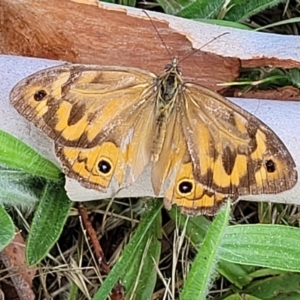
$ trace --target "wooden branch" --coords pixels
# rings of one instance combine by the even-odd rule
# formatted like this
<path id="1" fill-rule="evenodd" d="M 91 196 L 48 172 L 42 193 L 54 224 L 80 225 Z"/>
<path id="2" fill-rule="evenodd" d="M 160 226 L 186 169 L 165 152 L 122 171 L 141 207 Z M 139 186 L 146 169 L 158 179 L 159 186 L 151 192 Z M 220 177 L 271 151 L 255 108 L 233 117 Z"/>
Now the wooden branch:
<path id="1" fill-rule="evenodd" d="M 105 65 L 119 65 L 143 68 L 160 74 L 167 63 L 171 63 L 168 53 L 146 14 L 139 10 L 133 10 L 136 15 L 128 15 L 126 7 L 114 6 L 109 9 L 103 5 L 97 6 L 97 1 L 83 1 L 86 3 L 77 3 L 67 0 L 28 0 L 20 1 L 2 0 L 2 6 L 4 21 L 0 29 L 0 52 L 4 54 L 11 54 L 61 60 L 76 63 L 85 63 Z M 225 58 L 215 54 L 199 51 L 184 61 L 184 72 L 187 79 L 200 83 L 216 90 L 221 88 L 215 85 L 221 82 L 234 80 L 238 76 L 240 64 L 239 60 L 235 58 Z M 177 56 L 181 59 L 191 52 L 193 47 L 186 34 L 170 27 L 168 23 L 161 18 L 159 20 L 153 17 L 153 21 L 156 28 L 172 55 Z"/>
<path id="2" fill-rule="evenodd" d="M 111 5 L 93 0 L 72 1 L 68 0 L 25 0 L 19 1 L 1 0 L 0 12 L 2 19 L 0 30 L 0 53 L 63 60 L 75 63 L 91 63 L 105 65 L 119 65 L 143 68 L 159 74 L 167 63 L 171 61 L 166 49 L 145 13 L 140 10 L 123 6 Z M 230 33 L 217 39 L 185 60 L 183 66 L 184 75 L 187 80 L 202 84 L 214 90 L 221 90 L 217 83 L 232 81 L 238 77 L 240 66 L 249 67 L 270 66 L 288 68 L 300 66 L 300 42 L 299 37 L 293 36 L 269 35 L 265 41 L 266 34 L 211 25 L 157 13 L 149 12 L 154 25 L 159 33 L 172 56 L 178 56 L 180 60 L 189 55 L 193 49 L 198 49 L 222 33 L 226 32 Z"/>

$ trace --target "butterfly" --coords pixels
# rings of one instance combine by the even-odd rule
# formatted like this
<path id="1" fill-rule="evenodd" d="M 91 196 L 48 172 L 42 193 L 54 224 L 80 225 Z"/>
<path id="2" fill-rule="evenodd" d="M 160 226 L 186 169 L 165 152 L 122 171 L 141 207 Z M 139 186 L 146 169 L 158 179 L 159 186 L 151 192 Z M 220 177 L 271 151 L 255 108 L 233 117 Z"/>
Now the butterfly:
<path id="1" fill-rule="evenodd" d="M 158 195 L 163 189 L 165 207 L 170 209 L 173 204 L 178 205 L 184 213 L 195 215 L 202 214 L 213 215 L 227 198 L 236 199 L 243 195 L 256 194 L 275 194 L 292 188 L 297 183 L 297 174 L 294 160 L 284 144 L 271 129 L 253 115 L 239 107 L 220 95 L 202 86 L 184 81 L 176 56 L 159 76 L 142 69 L 117 66 L 110 66 L 67 64 L 42 70 L 20 81 L 12 90 L 10 96 L 11 103 L 19 113 L 54 140 L 56 153 L 62 164 L 65 174 L 79 181 L 84 187 L 105 192 L 113 180 L 120 186 L 132 185 L 149 165 L 151 169 L 151 181 L 154 193 Z"/>

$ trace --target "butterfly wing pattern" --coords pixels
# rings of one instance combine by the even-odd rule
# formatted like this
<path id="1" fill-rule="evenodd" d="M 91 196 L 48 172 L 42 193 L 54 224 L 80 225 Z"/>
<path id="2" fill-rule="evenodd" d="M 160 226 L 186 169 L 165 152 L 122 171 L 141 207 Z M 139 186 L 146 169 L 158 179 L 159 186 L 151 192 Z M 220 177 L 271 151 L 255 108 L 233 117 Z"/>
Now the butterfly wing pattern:
<path id="1" fill-rule="evenodd" d="M 77 180 L 85 187 L 105 191 L 114 179 L 121 186 L 131 185 L 142 173 L 147 166 L 151 164 L 151 178 L 153 189 L 156 195 L 165 190 L 164 203 L 168 209 L 175 203 L 187 214 L 214 214 L 219 206 L 228 198 L 236 199 L 242 195 L 265 193 L 278 193 L 292 188 L 298 180 L 294 161 L 285 146 L 272 130 L 257 118 L 218 94 L 201 86 L 183 81 L 177 59 L 175 57 L 172 62 L 159 77 L 148 71 L 135 68 L 91 65 L 65 65 L 42 70 L 20 81 L 13 89 L 10 96 L 11 102 L 18 112 L 54 140 L 56 152 L 66 174 Z"/>

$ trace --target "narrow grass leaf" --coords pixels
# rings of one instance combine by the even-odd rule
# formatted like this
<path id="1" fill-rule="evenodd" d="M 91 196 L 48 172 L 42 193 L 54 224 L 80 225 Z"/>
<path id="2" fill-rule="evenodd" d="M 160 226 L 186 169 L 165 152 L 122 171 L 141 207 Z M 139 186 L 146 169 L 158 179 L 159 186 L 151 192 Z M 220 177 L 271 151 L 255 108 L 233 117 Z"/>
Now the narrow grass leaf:
<path id="1" fill-rule="evenodd" d="M 102 300 L 107 298 L 115 284 L 120 280 L 122 284 L 124 284 L 126 291 L 126 298 L 128 299 L 135 290 L 135 293 L 133 299 L 151 299 L 151 295 L 153 291 L 155 284 L 156 275 L 154 276 L 156 272 L 153 263 L 152 256 L 157 262 L 159 258 L 160 248 L 158 241 L 161 234 L 161 216 L 160 216 L 162 205 L 161 201 L 154 199 L 154 201 L 149 202 L 149 209 L 144 213 L 136 231 L 129 243 L 125 248 L 122 255 L 111 271 L 94 297 L 93 300 Z M 140 286 L 136 287 L 133 285 L 136 281 Z M 145 264 L 140 258 L 146 259 Z M 149 278 L 144 278 L 149 275 Z M 140 283 L 139 280 L 143 280 Z"/>
<path id="2" fill-rule="evenodd" d="M 205 23 L 221 26 L 233 28 L 247 30 L 252 30 L 252 28 L 246 25 L 237 22 L 227 21 L 229 20 L 211 19 L 195 19 L 198 21 Z"/>
<path id="3" fill-rule="evenodd" d="M 198 245 L 199 246 L 201 245 L 210 225 L 212 223 L 203 216 L 197 216 L 190 218 L 189 219 L 187 223 L 187 215 L 180 213 L 180 209 L 176 206 L 173 206 L 171 210 L 168 212 L 172 220 L 176 223 L 178 227 L 179 227 L 182 231 L 185 227 L 186 235 L 191 241 L 194 245 Z"/>
<path id="4" fill-rule="evenodd" d="M 212 282 L 212 278 L 215 271 L 216 265 L 219 259 L 218 257 L 218 253 L 224 238 L 225 231 L 228 224 L 230 209 L 230 200 L 223 209 L 219 211 L 215 219 L 211 225 L 205 237 L 202 245 L 199 251 L 193 264 L 184 286 L 180 299 L 184 300 L 197 299 L 201 300 L 206 298 L 207 293 Z"/>
<path id="5" fill-rule="evenodd" d="M 296 18 L 292 18 L 285 20 L 280 21 L 263 26 L 255 29 L 252 30 L 254 31 L 259 31 L 274 27 L 279 26 L 290 24 L 297 23 L 298 25 L 300 21 L 300 17 L 294 17 Z"/>
<path id="6" fill-rule="evenodd" d="M 8 167 L 12 169 L 16 169 L 27 173 L 36 176 L 42 177 L 51 180 L 59 180 L 61 177 L 61 173 L 60 169 L 51 162 L 42 156 L 37 152 L 21 141 L 13 136 L 1 130 L 0 131 L 0 164 Z"/>
<path id="7" fill-rule="evenodd" d="M 26 253 L 26 259 L 29 265 L 33 265 L 36 264 L 42 260 L 53 246 L 60 236 L 64 225 L 69 214 L 72 203 L 67 197 L 64 189 L 60 185 L 52 183 L 47 183 L 45 187 L 33 219 L 27 242 Z"/>
<path id="8" fill-rule="evenodd" d="M 182 231 L 186 223 L 185 232 L 186 230 L 186 236 L 196 248 L 200 249 L 203 242 L 205 236 L 211 223 L 208 219 L 203 216 L 196 216 L 188 220 L 187 225 L 186 222 L 187 217 L 185 214 L 181 214 L 178 207 L 173 206 L 169 213 L 172 220 L 173 220 Z M 231 282 L 237 286 L 241 288 L 246 284 L 247 284 L 253 279 L 248 275 L 253 271 L 253 267 L 240 265 L 229 262 L 221 259 L 217 267 L 218 272 L 221 274 Z"/>
<path id="9" fill-rule="evenodd" d="M 124 277 L 121 277 L 120 279 L 126 290 L 126 295 L 129 296 L 135 295 L 132 299 L 151 299 L 156 282 L 157 273 L 154 264 L 153 259 L 158 266 L 161 247 L 161 243 L 160 241 L 162 237 L 161 227 L 161 214 L 157 214 L 157 218 L 153 221 L 153 225 L 149 228 L 147 236 L 144 237 L 140 245 L 140 249 L 136 253 L 134 260 L 131 261 L 131 264 Z"/>
<path id="10" fill-rule="evenodd" d="M 0 205 L 0 225 L 1 223 L 0 230 L 0 251 L 1 251 L 11 242 L 15 235 L 15 230 L 14 225 L 12 220 L 3 207 L 3 206 Z"/>

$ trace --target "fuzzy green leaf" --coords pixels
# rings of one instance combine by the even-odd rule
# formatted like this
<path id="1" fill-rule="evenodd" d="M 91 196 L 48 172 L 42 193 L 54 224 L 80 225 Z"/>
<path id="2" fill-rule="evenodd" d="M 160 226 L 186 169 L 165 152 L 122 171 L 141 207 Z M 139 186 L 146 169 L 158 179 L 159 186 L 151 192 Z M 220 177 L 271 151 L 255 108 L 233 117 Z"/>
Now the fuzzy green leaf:
<path id="1" fill-rule="evenodd" d="M 15 170 L 11 170 L 6 168 L 0 167 L 0 203 L 9 205 L 14 206 L 27 207 L 31 207 L 39 200 L 40 190 L 42 184 L 41 181 L 30 175 L 24 172 Z"/>
<path id="2" fill-rule="evenodd" d="M 252 225 L 241 225 L 229 226 L 226 231 L 225 240 L 220 251 L 220 257 L 225 260 L 236 263 L 248 265 L 267 267 L 275 269 L 300 272 L 300 229 L 298 228 L 281 225 L 254 224 Z"/>
<path id="3" fill-rule="evenodd" d="M 33 219 L 27 242 L 26 253 L 26 258 L 29 265 L 33 265 L 41 261 L 53 246 L 60 236 L 64 225 L 69 214 L 72 203 L 67 197 L 64 189 L 59 184 L 47 183 L 45 187 Z"/>
<path id="4" fill-rule="evenodd" d="M 212 18 L 216 18 L 220 11 L 223 5 L 224 0 L 213 0 L 215 1 L 207 0 L 181 0 L 177 1 L 173 0 L 158 0 L 158 4 L 159 3 L 166 13 L 186 18 L 200 18 L 205 19 Z"/>
<path id="5" fill-rule="evenodd" d="M 232 21 L 242 22 L 241 21 L 245 20 L 251 16 L 260 12 L 268 8 L 274 7 L 280 3 L 285 2 L 285 0 L 250 0 L 252 1 L 246 0 L 231 0 L 231 7 L 226 14 L 224 19 Z"/>
<path id="6" fill-rule="evenodd" d="M 51 180 L 61 180 L 61 173 L 60 169 L 51 162 L 42 156 L 30 147 L 18 139 L 11 135 L 5 132 L 0 130 L 0 165 L 6 166 L 10 168 L 25 172 L 34 176 L 42 177 Z"/>
<path id="7" fill-rule="evenodd" d="M 224 236 L 228 223 L 230 211 L 230 201 L 228 201 L 225 207 L 220 210 L 209 228 L 202 245 L 198 253 L 186 280 L 180 299 L 184 300 L 197 299 L 205 299 L 209 288 L 212 282 L 212 278 L 214 274 L 216 265 L 219 259 L 218 253 L 224 239 Z"/>
<path id="8" fill-rule="evenodd" d="M 3 207 L 0 204 L 0 225 L 1 223 L 0 230 L 0 251 L 1 251 L 11 242 L 15 235 L 15 231 L 13 222 L 12 220 Z"/>

